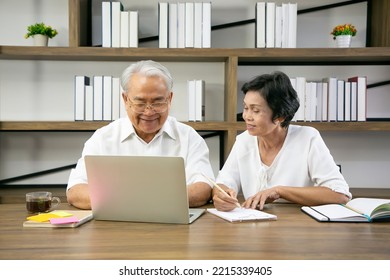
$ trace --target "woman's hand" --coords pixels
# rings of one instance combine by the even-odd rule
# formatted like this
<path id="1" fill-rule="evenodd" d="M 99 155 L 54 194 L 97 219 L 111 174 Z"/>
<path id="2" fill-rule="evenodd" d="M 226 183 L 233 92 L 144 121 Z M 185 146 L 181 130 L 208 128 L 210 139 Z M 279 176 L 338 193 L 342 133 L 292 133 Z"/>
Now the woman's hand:
<path id="1" fill-rule="evenodd" d="M 279 190 L 276 186 L 272 188 L 261 191 L 257 193 L 253 196 L 248 198 L 243 204 L 242 206 L 245 208 L 249 208 L 262 210 L 264 206 L 266 203 L 270 203 L 280 198 L 280 195 L 278 191 Z"/>
<path id="2" fill-rule="evenodd" d="M 220 211 L 230 211 L 236 208 L 238 202 L 237 197 L 237 193 L 232 189 L 228 188 L 225 186 L 219 186 L 229 195 L 227 195 L 216 188 L 213 188 L 213 202 L 216 209 Z"/>

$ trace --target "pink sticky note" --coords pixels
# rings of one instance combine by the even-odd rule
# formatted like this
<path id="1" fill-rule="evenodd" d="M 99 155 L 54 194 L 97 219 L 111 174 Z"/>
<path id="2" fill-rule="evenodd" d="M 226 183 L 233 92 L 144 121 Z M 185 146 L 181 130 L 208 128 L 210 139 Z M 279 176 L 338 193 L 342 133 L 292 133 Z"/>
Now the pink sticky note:
<path id="1" fill-rule="evenodd" d="M 65 224 L 79 222 L 79 219 L 77 217 L 73 216 L 71 217 L 67 217 L 55 218 L 51 218 L 50 221 L 51 224 Z"/>

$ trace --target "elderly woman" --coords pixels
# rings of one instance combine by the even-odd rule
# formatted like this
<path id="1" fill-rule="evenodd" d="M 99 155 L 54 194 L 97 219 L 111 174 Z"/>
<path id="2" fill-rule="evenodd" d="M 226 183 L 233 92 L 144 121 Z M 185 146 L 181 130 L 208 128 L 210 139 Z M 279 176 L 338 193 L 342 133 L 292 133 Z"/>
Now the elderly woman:
<path id="1" fill-rule="evenodd" d="M 265 203 L 269 203 L 282 199 L 303 205 L 317 205 L 333 203 L 345 203 L 352 197 L 349 191 L 349 187 L 330 153 L 319 132 L 312 127 L 293 125 L 289 124 L 299 107 L 299 100 L 288 76 L 280 71 L 275 73 L 258 76 L 243 85 L 242 90 L 245 95 L 243 117 L 246 124 L 246 131 L 237 136 L 235 143 L 223 167 L 218 174 L 216 182 L 220 187 L 226 191 L 227 195 L 217 189 L 213 189 L 213 197 L 214 205 L 218 210 L 229 211 L 236 207 L 237 199 L 237 193 L 241 190 L 245 199 L 242 207 L 263 209 Z"/>

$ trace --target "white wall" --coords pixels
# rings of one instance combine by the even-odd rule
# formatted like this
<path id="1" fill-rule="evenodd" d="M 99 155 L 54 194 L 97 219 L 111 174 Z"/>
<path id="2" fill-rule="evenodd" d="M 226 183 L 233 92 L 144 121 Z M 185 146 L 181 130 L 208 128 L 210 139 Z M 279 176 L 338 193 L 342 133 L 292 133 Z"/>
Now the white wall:
<path id="1" fill-rule="evenodd" d="M 0 120 L 73 120 L 73 76 L 77 74 L 119 76 L 121 72 L 130 62 L 92 62 L 12 61 L 1 60 L 0 65 Z M 84 142 L 92 134 L 88 132 L 31 133 L 27 132 L 7 133 L 1 132 L 0 137 L 0 179 L 7 178 L 41 170 L 75 163 L 80 155 Z M 321 132 L 337 162 L 342 165 L 342 171 L 351 187 L 390 187 L 385 174 L 390 168 L 390 132 Z M 50 41 L 49 46 L 68 46 L 68 0 L 2 0 L 0 4 L 0 45 L 31 45 L 31 39 L 24 39 L 27 25 L 41 20 L 59 30 L 59 35 Z M 346 7 L 299 15 L 297 41 L 298 47 L 334 47 L 334 41 L 329 33 L 335 25 L 343 23 L 352 23 L 358 28 L 358 34 L 353 39 L 352 47 L 364 47 L 366 38 L 366 2 Z M 205 79 L 208 96 L 207 104 L 214 104 L 208 107 L 209 120 L 223 120 L 223 100 L 223 63 L 165 63 L 171 71 L 175 79 L 173 114 L 181 120 L 186 119 L 184 90 L 187 78 Z M 337 75 L 342 78 L 357 75 L 367 75 L 370 83 L 389 79 L 390 66 L 308 67 L 292 66 L 268 67 L 240 67 L 238 75 L 239 81 L 238 87 L 253 76 L 278 69 L 284 71 L 289 75 L 305 76 L 313 80 L 330 75 Z M 212 0 L 212 19 L 213 25 L 254 18 L 254 6 L 257 1 Z M 250 48 L 254 46 L 254 24 L 246 25 L 212 32 L 212 46 L 226 48 Z M 134 1 L 124 0 L 125 9 L 138 9 L 140 13 L 140 37 L 148 37 L 157 35 L 157 1 Z M 390 95 L 388 86 L 370 90 L 368 97 L 368 116 L 389 116 Z M 65 171 L 57 174 L 17 183 L 66 184 L 69 172 Z M 207 139 L 211 152 L 211 160 L 216 174 L 219 167 L 219 152 L 218 138 Z M 306 5 L 320 5 L 330 1 L 298 1 L 298 10 Z M 155 47 L 158 43 L 154 41 L 141 45 Z M 279 4 L 286 1 L 274 1 Z M 243 100 L 238 100 L 239 107 Z"/>

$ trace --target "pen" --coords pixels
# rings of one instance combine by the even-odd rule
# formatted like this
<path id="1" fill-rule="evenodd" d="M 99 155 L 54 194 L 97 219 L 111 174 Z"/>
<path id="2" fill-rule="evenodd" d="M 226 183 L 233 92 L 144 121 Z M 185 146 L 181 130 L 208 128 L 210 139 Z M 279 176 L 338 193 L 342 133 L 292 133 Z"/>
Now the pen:
<path id="1" fill-rule="evenodd" d="M 358 210 L 353 208 L 353 207 L 350 206 L 345 204 L 340 204 L 343 206 L 357 213 L 362 215 L 368 219 L 370 222 L 371 218 L 371 217 L 364 213 Z"/>
<path id="2" fill-rule="evenodd" d="M 217 182 L 215 182 L 208 177 L 206 175 L 202 174 L 210 183 L 225 195 L 229 197 L 231 196 L 219 186 L 215 183 Z M 239 208 L 241 208 L 241 205 L 237 202 L 236 201 L 236 206 Z"/>

